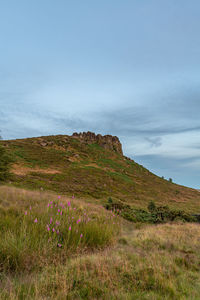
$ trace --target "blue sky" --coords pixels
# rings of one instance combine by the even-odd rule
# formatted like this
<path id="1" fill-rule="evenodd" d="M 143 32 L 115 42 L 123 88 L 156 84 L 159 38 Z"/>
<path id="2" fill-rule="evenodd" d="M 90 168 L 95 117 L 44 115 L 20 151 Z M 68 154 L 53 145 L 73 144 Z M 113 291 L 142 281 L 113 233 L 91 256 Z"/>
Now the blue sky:
<path id="1" fill-rule="evenodd" d="M 0 1 L 0 129 L 4 139 L 10 139 L 55 134 L 71 134 L 75 131 L 93 131 L 97 133 L 117 135 L 123 143 L 124 154 L 132 158 L 155 173 L 166 178 L 172 177 L 175 182 L 200 189 L 200 58 L 200 1 L 170 0 L 166 1 L 158 0 L 129 1 L 109 0 L 94 1 L 40 0 L 29 1 L 21 0 Z"/>

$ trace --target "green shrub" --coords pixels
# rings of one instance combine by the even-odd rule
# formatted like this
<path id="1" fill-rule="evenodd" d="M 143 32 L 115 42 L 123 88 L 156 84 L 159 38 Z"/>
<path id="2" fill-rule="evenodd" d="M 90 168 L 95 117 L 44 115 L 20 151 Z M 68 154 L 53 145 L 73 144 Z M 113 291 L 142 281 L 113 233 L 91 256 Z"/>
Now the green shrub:
<path id="1" fill-rule="evenodd" d="M 8 155 L 5 148 L 0 145 L 0 181 L 2 181 L 6 180 L 9 176 L 9 172 L 11 160 L 10 156 Z"/>
<path id="2" fill-rule="evenodd" d="M 111 197 L 108 198 L 108 203 L 113 203 L 113 201 Z"/>
<path id="3" fill-rule="evenodd" d="M 155 211 L 156 207 L 156 206 L 154 201 L 150 201 L 148 205 L 148 209 L 151 213 Z"/>
<path id="4" fill-rule="evenodd" d="M 163 223 L 175 221 L 190 222 L 197 222 L 198 220 L 197 216 L 193 215 L 191 215 L 181 210 L 173 210 L 171 209 L 167 206 L 156 206 L 154 202 L 150 201 L 148 205 L 148 211 L 143 209 L 135 209 L 130 206 L 123 203 L 119 201 L 113 202 L 107 201 L 109 202 L 105 205 L 106 209 L 114 211 L 121 215 L 123 218 L 127 220 L 132 222 L 151 223 L 157 224 L 158 223 Z"/>

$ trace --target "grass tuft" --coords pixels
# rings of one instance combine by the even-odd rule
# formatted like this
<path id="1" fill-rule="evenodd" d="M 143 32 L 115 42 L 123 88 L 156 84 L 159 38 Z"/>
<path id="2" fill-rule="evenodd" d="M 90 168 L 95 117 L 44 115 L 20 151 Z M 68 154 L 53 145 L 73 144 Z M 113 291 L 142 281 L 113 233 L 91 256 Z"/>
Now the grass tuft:
<path id="1" fill-rule="evenodd" d="M 77 206 L 74 199 L 70 201 L 65 199 L 61 200 L 59 195 L 57 199 L 43 202 L 32 203 L 28 198 L 26 204 L 10 208 L 1 208 L 0 213 L 0 271 L 6 271 L 17 272 L 31 269 L 52 263 L 56 264 L 67 259 L 71 255 L 87 252 L 92 250 L 105 248 L 113 243 L 119 230 L 119 218 L 112 213 L 99 215 L 88 206 Z"/>

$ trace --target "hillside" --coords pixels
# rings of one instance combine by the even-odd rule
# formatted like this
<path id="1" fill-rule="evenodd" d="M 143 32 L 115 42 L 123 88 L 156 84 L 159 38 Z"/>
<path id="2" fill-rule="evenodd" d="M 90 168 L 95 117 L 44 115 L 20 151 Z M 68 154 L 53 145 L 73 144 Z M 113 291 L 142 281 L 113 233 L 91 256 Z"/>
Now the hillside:
<path id="1" fill-rule="evenodd" d="M 89 132 L 80 134 L 75 133 L 71 136 L 64 135 L 50 136 L 14 140 L 0 141 L 13 158 L 11 184 L 20 187 L 35 189 L 51 190 L 62 194 L 71 195 L 75 194 L 78 198 L 95 198 L 103 202 L 110 196 L 114 198 L 137 207 L 143 208 L 147 206 L 148 202 L 152 200 L 159 204 L 167 204 L 171 207 L 180 208 L 187 211 L 196 212 L 199 207 L 200 199 L 200 193 L 196 190 L 178 185 L 170 182 L 155 175 L 139 164 L 123 155 L 121 144 L 117 137 L 96 135 Z"/>

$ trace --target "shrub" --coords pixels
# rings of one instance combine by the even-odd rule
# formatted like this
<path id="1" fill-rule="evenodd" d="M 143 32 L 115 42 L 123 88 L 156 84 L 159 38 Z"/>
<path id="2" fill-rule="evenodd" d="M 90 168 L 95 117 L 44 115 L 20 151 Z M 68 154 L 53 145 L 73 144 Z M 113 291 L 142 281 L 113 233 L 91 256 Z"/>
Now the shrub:
<path id="1" fill-rule="evenodd" d="M 132 222 L 151 223 L 157 224 L 158 223 L 164 223 L 174 221 L 193 222 L 197 222 L 199 218 L 195 217 L 197 216 L 191 215 L 181 210 L 173 210 L 171 209 L 167 206 L 156 206 L 154 202 L 155 201 L 150 201 L 148 205 L 148 211 L 147 211 L 143 209 L 135 209 L 130 206 L 118 201 L 118 202 L 107 203 L 105 207 L 107 208 L 105 209 L 116 211 L 114 212 L 120 213 L 123 218 L 127 220 Z"/>
<path id="2" fill-rule="evenodd" d="M 111 197 L 108 198 L 108 203 L 113 203 L 113 201 Z"/>
<path id="3" fill-rule="evenodd" d="M 154 201 L 150 201 L 148 205 L 148 209 L 150 212 L 154 212 L 156 208 L 155 202 Z"/>
<path id="4" fill-rule="evenodd" d="M 0 181 L 2 181 L 6 180 L 9 176 L 9 171 L 10 167 L 11 159 L 7 153 L 5 148 L 0 145 Z"/>

